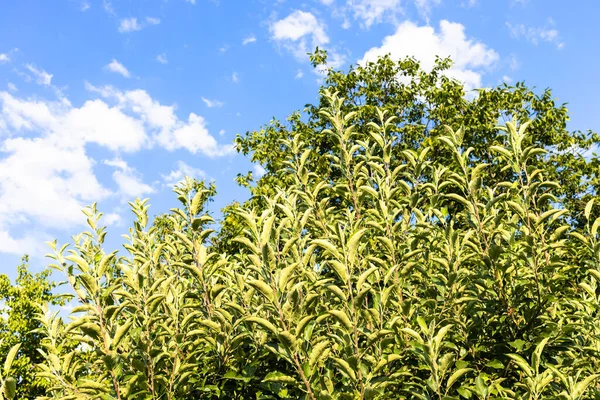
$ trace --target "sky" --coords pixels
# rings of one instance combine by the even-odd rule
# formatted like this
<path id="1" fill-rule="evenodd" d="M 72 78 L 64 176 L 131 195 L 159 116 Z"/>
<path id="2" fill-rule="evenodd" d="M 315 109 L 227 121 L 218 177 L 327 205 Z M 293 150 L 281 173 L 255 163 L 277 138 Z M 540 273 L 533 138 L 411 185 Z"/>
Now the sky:
<path id="1" fill-rule="evenodd" d="M 227 203 L 246 200 L 250 193 L 233 182 L 237 174 L 252 171 L 259 176 L 264 170 L 233 149 L 234 136 L 259 128 L 273 117 L 282 119 L 316 100 L 322 75 L 310 66 L 306 53 L 318 46 L 329 51 L 329 66 L 341 70 L 388 53 L 394 58 L 414 56 L 428 69 L 437 55 L 455 59 L 450 75 L 464 82 L 468 89 L 522 81 L 539 91 L 551 87 L 558 103 L 568 103 L 571 117 L 569 129 L 600 129 L 600 82 L 598 75 L 600 25 L 596 22 L 600 7 L 596 1 L 512 0 L 143 0 L 4 1 L 0 6 L 0 272 L 13 277 L 22 254 L 29 254 L 34 272 L 48 265 L 46 241 L 57 239 L 59 244 L 70 242 L 70 237 L 86 229 L 82 208 L 96 201 L 108 228 L 107 247 L 118 248 L 133 219 L 127 202 L 149 196 L 151 217 L 178 205 L 171 188 L 186 175 L 216 182 L 218 195 L 210 207 L 216 218 Z"/>

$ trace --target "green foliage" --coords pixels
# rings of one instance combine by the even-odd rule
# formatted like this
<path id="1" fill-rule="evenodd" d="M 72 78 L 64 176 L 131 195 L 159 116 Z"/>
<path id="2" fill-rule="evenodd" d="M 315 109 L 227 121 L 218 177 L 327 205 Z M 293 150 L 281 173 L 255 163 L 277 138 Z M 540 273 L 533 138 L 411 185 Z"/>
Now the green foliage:
<path id="1" fill-rule="evenodd" d="M 51 312 L 43 315 L 45 360 L 39 375 L 53 383 L 47 398 L 64 399 L 227 399 L 231 398 L 370 399 L 409 398 L 426 399 L 599 398 L 600 344 L 600 243 L 593 163 L 566 151 L 575 146 L 589 148 L 597 140 L 594 135 L 586 139 L 565 131 L 566 109 L 554 107 L 548 91 L 540 98 L 522 86 L 481 91 L 475 99 L 466 100 L 461 86 L 440 74 L 448 63 L 442 60 L 432 73 L 424 73 L 412 59 L 395 64 L 386 58 L 345 75 L 330 70 L 319 107 L 308 107 L 308 123 L 293 115 L 289 128 L 278 122 L 238 140 L 238 147 L 266 166 L 268 173 L 256 183 L 250 202 L 230 205 L 220 231 L 215 234 L 212 219 L 204 210 L 215 189 L 189 179 L 174 189 L 182 205 L 149 225 L 147 201 L 130 203 L 136 219 L 125 244 L 127 258 L 103 251 L 104 230 L 95 206 L 86 209 L 90 230 L 76 237 L 73 249 L 55 247 L 56 267 L 65 273 L 80 301 L 67 324 Z M 571 185 L 567 173 L 587 179 Z M 497 128 L 497 120 L 507 114 L 514 117 Z M 77 349 L 68 349 L 72 340 L 82 343 Z M 414 78 L 405 84 L 398 73 Z"/>
<path id="2" fill-rule="evenodd" d="M 50 270 L 48 269 L 33 275 L 28 269 L 28 258 L 24 257 L 21 264 L 17 268 L 17 276 L 13 285 L 6 274 L 0 274 L 0 365 L 5 367 L 0 373 L 0 400 L 4 398 L 32 399 L 45 393 L 45 385 L 43 380 L 35 377 L 35 365 L 43 360 L 38 351 L 42 337 L 37 330 L 42 325 L 35 318 L 41 304 L 63 305 L 65 300 L 52 294 L 55 284 L 49 280 Z M 17 391 L 10 389 L 18 381 L 19 385 Z"/>

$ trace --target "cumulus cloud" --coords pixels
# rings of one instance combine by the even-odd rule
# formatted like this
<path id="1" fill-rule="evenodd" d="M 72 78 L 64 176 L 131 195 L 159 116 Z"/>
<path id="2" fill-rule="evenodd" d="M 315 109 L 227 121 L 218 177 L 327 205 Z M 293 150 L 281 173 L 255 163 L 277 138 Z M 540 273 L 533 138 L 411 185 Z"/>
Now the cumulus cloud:
<path id="1" fill-rule="evenodd" d="M 272 39 L 292 53 L 298 59 L 302 61 L 306 60 L 306 54 L 317 46 L 322 46 L 327 44 L 330 40 L 326 32 L 326 25 L 318 20 L 312 13 L 297 10 L 286 17 L 273 23 L 270 27 L 270 31 Z"/>
<path id="2" fill-rule="evenodd" d="M 179 119 L 175 114 L 175 106 L 166 106 L 151 98 L 149 94 L 142 90 L 134 90 L 123 92 L 109 86 L 99 88 L 88 84 L 87 86 L 90 91 L 98 93 L 104 97 L 116 100 L 119 108 L 132 113 L 137 116 L 137 120 L 143 123 L 146 130 L 152 132 L 152 144 L 156 144 L 168 150 L 184 149 L 194 153 L 199 153 L 211 157 L 223 156 L 233 152 L 233 145 L 220 145 L 213 136 L 209 133 L 204 118 L 194 113 L 190 113 L 186 121 Z"/>
<path id="3" fill-rule="evenodd" d="M 10 61 L 10 57 L 5 53 L 0 53 L 0 64 L 5 63 L 9 61 Z"/>
<path id="4" fill-rule="evenodd" d="M 497 53 L 482 43 L 466 36 L 463 25 L 442 20 L 438 31 L 429 26 L 419 26 L 412 22 L 407 21 L 398 26 L 396 32 L 392 35 L 385 37 L 381 46 L 372 48 L 367 51 L 359 63 L 363 64 L 369 61 L 374 61 L 380 56 L 389 54 L 396 59 L 400 59 L 409 56 L 415 57 L 426 71 L 434 66 L 436 56 L 445 57 L 450 56 L 455 64 L 446 74 L 463 82 L 468 90 L 481 86 L 481 78 L 486 69 L 494 65 L 499 57 Z"/>
<path id="5" fill-rule="evenodd" d="M 191 166 L 182 161 L 177 161 L 177 169 L 173 170 L 168 174 L 162 175 L 163 182 L 167 186 L 172 187 L 179 183 L 183 181 L 186 176 L 191 178 L 200 179 L 206 178 L 206 173 L 202 170 Z"/>
<path id="6" fill-rule="evenodd" d="M 110 71 L 121 75 L 126 78 L 130 78 L 132 76 L 131 75 L 127 68 L 122 64 L 115 59 L 113 59 L 105 68 Z"/>
<path id="7" fill-rule="evenodd" d="M 517 39 L 525 38 L 529 42 L 537 46 L 541 42 L 545 42 L 553 44 L 559 49 L 563 48 L 565 44 L 560 37 L 559 31 L 555 28 L 555 24 L 553 20 L 549 18 L 547 25 L 544 27 L 529 27 L 523 24 L 513 24 L 506 21 L 506 25 L 509 30 L 510 36 Z"/>
<path id="8" fill-rule="evenodd" d="M 73 106 L 65 96 L 53 101 L 34 98 L 20 98 L 6 91 L 0 91 L 0 252 L 22 253 L 36 251 L 35 244 L 42 243 L 51 237 L 43 232 L 52 229 L 68 229 L 85 223 L 85 217 L 80 211 L 85 205 L 116 196 L 127 198 L 136 197 L 152 192 L 153 188 L 142 181 L 138 173 L 116 155 L 136 152 L 143 148 L 160 147 L 169 150 L 186 150 L 192 153 L 215 157 L 233 153 L 233 145 L 221 145 L 210 134 L 202 117 L 192 113 L 184 120 L 175 115 L 175 107 L 161 104 L 143 90 L 120 91 L 109 86 L 98 88 L 87 83 L 87 89 L 93 94 L 100 97 L 86 101 L 80 106 Z M 117 187 L 114 191 L 102 184 L 96 175 L 97 162 L 89 152 L 89 145 L 99 146 L 117 156 L 104 164 L 116 168 L 112 175 Z M 20 238 L 15 232 L 27 226 L 32 228 Z M 112 223 L 118 223 L 119 216 L 112 216 Z"/>
<path id="9" fill-rule="evenodd" d="M 115 168 L 115 172 L 113 174 L 113 178 L 119 189 L 118 193 L 120 194 L 123 200 L 131 200 L 137 198 L 154 191 L 152 187 L 144 183 L 136 170 L 128 165 L 126 162 L 119 158 L 117 158 L 110 160 L 105 160 L 104 164 Z"/>
<path id="10" fill-rule="evenodd" d="M 262 165 L 258 164 L 254 164 L 253 168 L 254 174 L 257 178 L 259 178 L 265 175 L 267 171 L 265 169 Z"/>

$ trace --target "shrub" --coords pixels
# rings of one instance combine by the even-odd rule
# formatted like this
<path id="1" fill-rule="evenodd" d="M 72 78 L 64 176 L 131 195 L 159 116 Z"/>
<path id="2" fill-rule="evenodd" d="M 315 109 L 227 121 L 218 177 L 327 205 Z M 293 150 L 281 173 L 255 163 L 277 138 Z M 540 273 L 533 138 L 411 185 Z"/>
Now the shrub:
<path id="1" fill-rule="evenodd" d="M 136 218 L 125 245 L 128 257 L 103 251 L 105 232 L 95 205 L 85 210 L 91 230 L 76 237 L 73 250 L 54 245 L 56 264 L 74 288 L 79 303 L 68 324 L 52 313 L 42 315 L 45 337 L 40 376 L 53 382 L 47 398 L 158 399 L 234 398 L 374 399 L 403 398 L 439 399 L 560 398 L 599 398 L 600 344 L 600 247 L 593 166 L 597 160 L 588 161 L 566 150 L 575 146 L 588 149 L 598 138 L 565 132 L 566 109 L 557 112 L 550 97 L 538 98 L 523 87 L 481 91 L 475 100 L 466 100 L 461 85 L 442 76 L 443 62 L 426 74 L 411 60 L 395 64 L 385 59 L 347 74 L 331 71 L 318 108 L 308 107 L 308 122 L 294 114 L 288 128 L 276 121 L 260 131 L 238 138 L 238 148 L 265 164 L 269 173 L 254 187 L 251 201 L 230 206 L 217 234 L 208 228 L 215 222 L 204 209 L 215 189 L 188 178 L 174 189 L 182 205 L 149 224 L 147 200 L 130 203 Z M 515 118 L 498 128 L 489 127 L 506 109 Z M 587 181 L 562 185 L 566 171 Z M 340 97 L 340 86 L 359 90 L 355 97 Z M 414 78 L 407 84 L 395 79 L 400 70 Z M 540 109 L 533 116 L 527 109 L 527 100 Z M 82 342 L 76 350 L 67 346 L 74 341 Z"/>

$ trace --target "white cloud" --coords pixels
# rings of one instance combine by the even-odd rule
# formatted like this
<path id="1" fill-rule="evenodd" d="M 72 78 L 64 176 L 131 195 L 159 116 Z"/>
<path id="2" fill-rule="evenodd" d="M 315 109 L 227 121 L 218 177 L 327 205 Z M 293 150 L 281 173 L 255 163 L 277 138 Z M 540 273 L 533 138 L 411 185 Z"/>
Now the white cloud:
<path id="1" fill-rule="evenodd" d="M 196 3 L 196 0 L 184 0 L 189 3 L 194 4 Z"/>
<path id="2" fill-rule="evenodd" d="M 213 100 L 202 97 L 202 101 L 205 103 L 208 108 L 212 108 L 214 107 L 219 108 L 223 106 L 224 104 L 223 102 L 218 100 L 214 99 Z"/>
<path id="3" fill-rule="evenodd" d="M 245 45 L 256 42 L 257 41 L 256 37 L 252 35 L 253 36 L 249 36 L 243 39 L 242 44 L 243 45 Z"/>
<path id="4" fill-rule="evenodd" d="M 122 64 L 115 59 L 113 59 L 105 68 L 110 71 L 121 75 L 126 78 L 130 78 L 131 75 L 127 68 Z"/>
<path id="5" fill-rule="evenodd" d="M 12 82 L 8 82 L 7 85 L 8 89 L 13 92 L 19 91 L 18 90 L 18 89 Z"/>
<path id="6" fill-rule="evenodd" d="M 143 123 L 146 130 L 152 132 L 152 144 L 156 144 L 168 150 L 184 149 L 192 153 L 200 153 L 210 157 L 215 157 L 227 155 L 233 153 L 233 145 L 220 145 L 209 132 L 203 118 L 194 113 L 190 113 L 187 121 L 180 120 L 175 114 L 175 107 L 163 105 L 153 99 L 144 90 L 135 90 L 122 92 L 109 86 L 99 88 L 86 84 L 89 90 L 100 94 L 104 97 L 117 100 L 119 108 L 137 115 L 137 121 Z"/>
<path id="7" fill-rule="evenodd" d="M 334 4 L 335 0 L 320 0 L 320 2 L 324 5 L 329 6 Z"/>
<path id="8" fill-rule="evenodd" d="M 329 38 L 326 33 L 326 25 L 318 20 L 312 13 L 296 10 L 285 18 L 275 22 L 270 26 L 270 30 L 272 39 L 292 53 L 298 60 L 305 61 L 309 51 L 313 51 L 316 46 L 322 46 L 329 43 Z"/>
<path id="9" fill-rule="evenodd" d="M 348 0 L 347 5 L 352 12 L 355 19 L 362 21 L 362 25 L 368 29 L 375 23 L 381 23 L 384 19 L 393 21 L 397 15 L 403 13 L 401 6 L 402 0 Z"/>
<path id="10" fill-rule="evenodd" d="M 81 4 L 81 11 L 84 12 L 88 10 L 91 6 L 90 5 L 87 1 L 83 1 Z"/>
<path id="11" fill-rule="evenodd" d="M 136 171 L 118 158 L 106 163 L 116 168 L 112 177 L 119 189 L 116 194 L 101 183 L 95 173 L 97 163 L 88 150 L 89 145 L 97 145 L 114 155 L 135 152 L 143 148 L 159 146 L 170 151 L 179 149 L 212 157 L 233 154 L 233 145 L 221 145 L 210 134 L 202 117 L 192 113 L 185 121 L 175 116 L 175 107 L 162 105 L 142 90 L 120 91 L 110 87 L 97 88 L 87 84 L 88 91 L 105 98 L 88 100 L 80 106 L 74 106 L 64 96 L 55 101 L 16 97 L 6 91 L 0 91 L 0 252 L 21 253 L 44 250 L 34 246 L 54 236 L 47 234 L 48 230 L 68 229 L 85 224 L 85 217 L 80 210 L 94 201 L 102 201 L 117 194 L 134 197 L 149 193 L 154 189 L 140 180 Z M 111 223 L 119 223 L 119 216 L 110 216 Z M 25 234 L 19 236 L 18 232 L 24 230 Z"/>
<path id="12" fill-rule="evenodd" d="M 523 24 L 513 24 L 506 21 L 506 25 L 509 30 L 510 36 L 517 39 L 525 38 L 529 42 L 537 46 L 542 41 L 554 44 L 559 49 L 563 48 L 565 44 L 561 39 L 559 32 L 554 26 L 555 25 L 553 20 L 549 19 L 546 27 L 528 27 Z"/>
<path id="13" fill-rule="evenodd" d="M 231 78 L 233 83 L 238 83 L 239 81 L 239 77 L 237 72 L 233 72 Z"/>
<path id="14" fill-rule="evenodd" d="M 166 64 L 168 63 L 168 59 L 166 53 L 161 53 L 163 54 L 159 54 L 156 58 L 156 60 L 162 64 Z"/>
<path id="15" fill-rule="evenodd" d="M 125 200 L 131 200 L 137 198 L 154 191 L 152 187 L 142 182 L 141 178 L 134 168 L 129 167 L 126 162 L 118 158 L 110 160 L 105 160 L 104 164 L 114 167 L 116 169 L 113 175 L 113 179 L 117 184 L 119 189 L 118 194 Z"/>
<path id="16" fill-rule="evenodd" d="M 160 24 L 161 20 L 159 18 L 151 17 L 146 17 L 146 22 L 151 25 L 156 25 Z"/>
<path id="17" fill-rule="evenodd" d="M 127 18 L 121 20 L 118 28 L 119 32 L 124 33 L 137 31 L 141 31 L 142 27 L 140 23 L 139 24 L 137 18 Z"/>
<path id="18" fill-rule="evenodd" d="M 5 53 L 0 53 L 0 64 L 5 63 L 9 61 L 10 61 L 10 57 Z"/>
<path id="19" fill-rule="evenodd" d="M 263 167 L 259 164 L 254 164 L 253 168 L 254 172 L 254 175 L 258 178 L 259 178 L 265 175 L 267 171 L 266 171 L 264 167 Z"/>
<path id="20" fill-rule="evenodd" d="M 295 75 L 294 79 L 299 79 L 303 77 L 304 75 L 303 71 L 300 69 L 298 69 L 297 73 Z"/>
<path id="21" fill-rule="evenodd" d="M 52 81 L 53 75 L 41 69 L 36 68 L 34 65 L 30 64 L 26 64 L 25 67 L 27 69 L 36 77 L 36 83 L 46 86 L 50 86 Z"/>
<path id="22" fill-rule="evenodd" d="M 502 80 L 503 82 L 508 84 L 512 83 L 513 79 L 506 75 L 505 74 L 502 78 Z"/>
<path id="23" fill-rule="evenodd" d="M 223 129 L 222 128 L 219 132 L 219 135 L 222 136 L 227 132 Z"/>
<path id="24" fill-rule="evenodd" d="M 218 50 L 222 53 L 228 52 L 227 51 L 230 47 L 230 45 L 226 45 L 228 44 L 224 45 Z"/>
<path id="25" fill-rule="evenodd" d="M 408 21 L 400 24 L 393 35 L 385 37 L 381 46 L 372 48 L 366 52 L 363 58 L 359 61 L 360 65 L 384 55 L 389 54 L 395 59 L 414 56 L 425 70 L 430 70 L 434 65 L 436 56 L 445 57 L 450 56 L 455 64 L 446 74 L 462 81 L 468 90 L 481 86 L 481 77 L 485 70 L 495 64 L 499 57 L 497 53 L 481 42 L 468 38 L 465 34 L 463 25 L 442 20 L 438 33 L 431 26 L 420 26 Z"/>
<path id="26" fill-rule="evenodd" d="M 429 18 L 431 11 L 431 9 L 435 6 L 439 5 L 441 2 L 441 0 L 414 0 L 415 6 L 416 6 L 418 11 L 422 18 L 424 18 L 427 22 L 429 25 Z"/>
<path id="27" fill-rule="evenodd" d="M 116 213 L 110 213 L 103 215 L 102 221 L 105 225 L 110 226 L 119 226 L 122 224 L 123 220 L 122 216 L 120 214 Z"/>
<path id="28" fill-rule="evenodd" d="M 203 170 L 189 166 L 189 165 L 182 161 L 178 161 L 176 170 L 172 170 L 169 174 L 162 175 L 163 180 L 165 185 L 172 187 L 184 180 L 185 176 L 187 176 L 191 178 L 200 179 L 206 178 L 206 174 Z"/>

